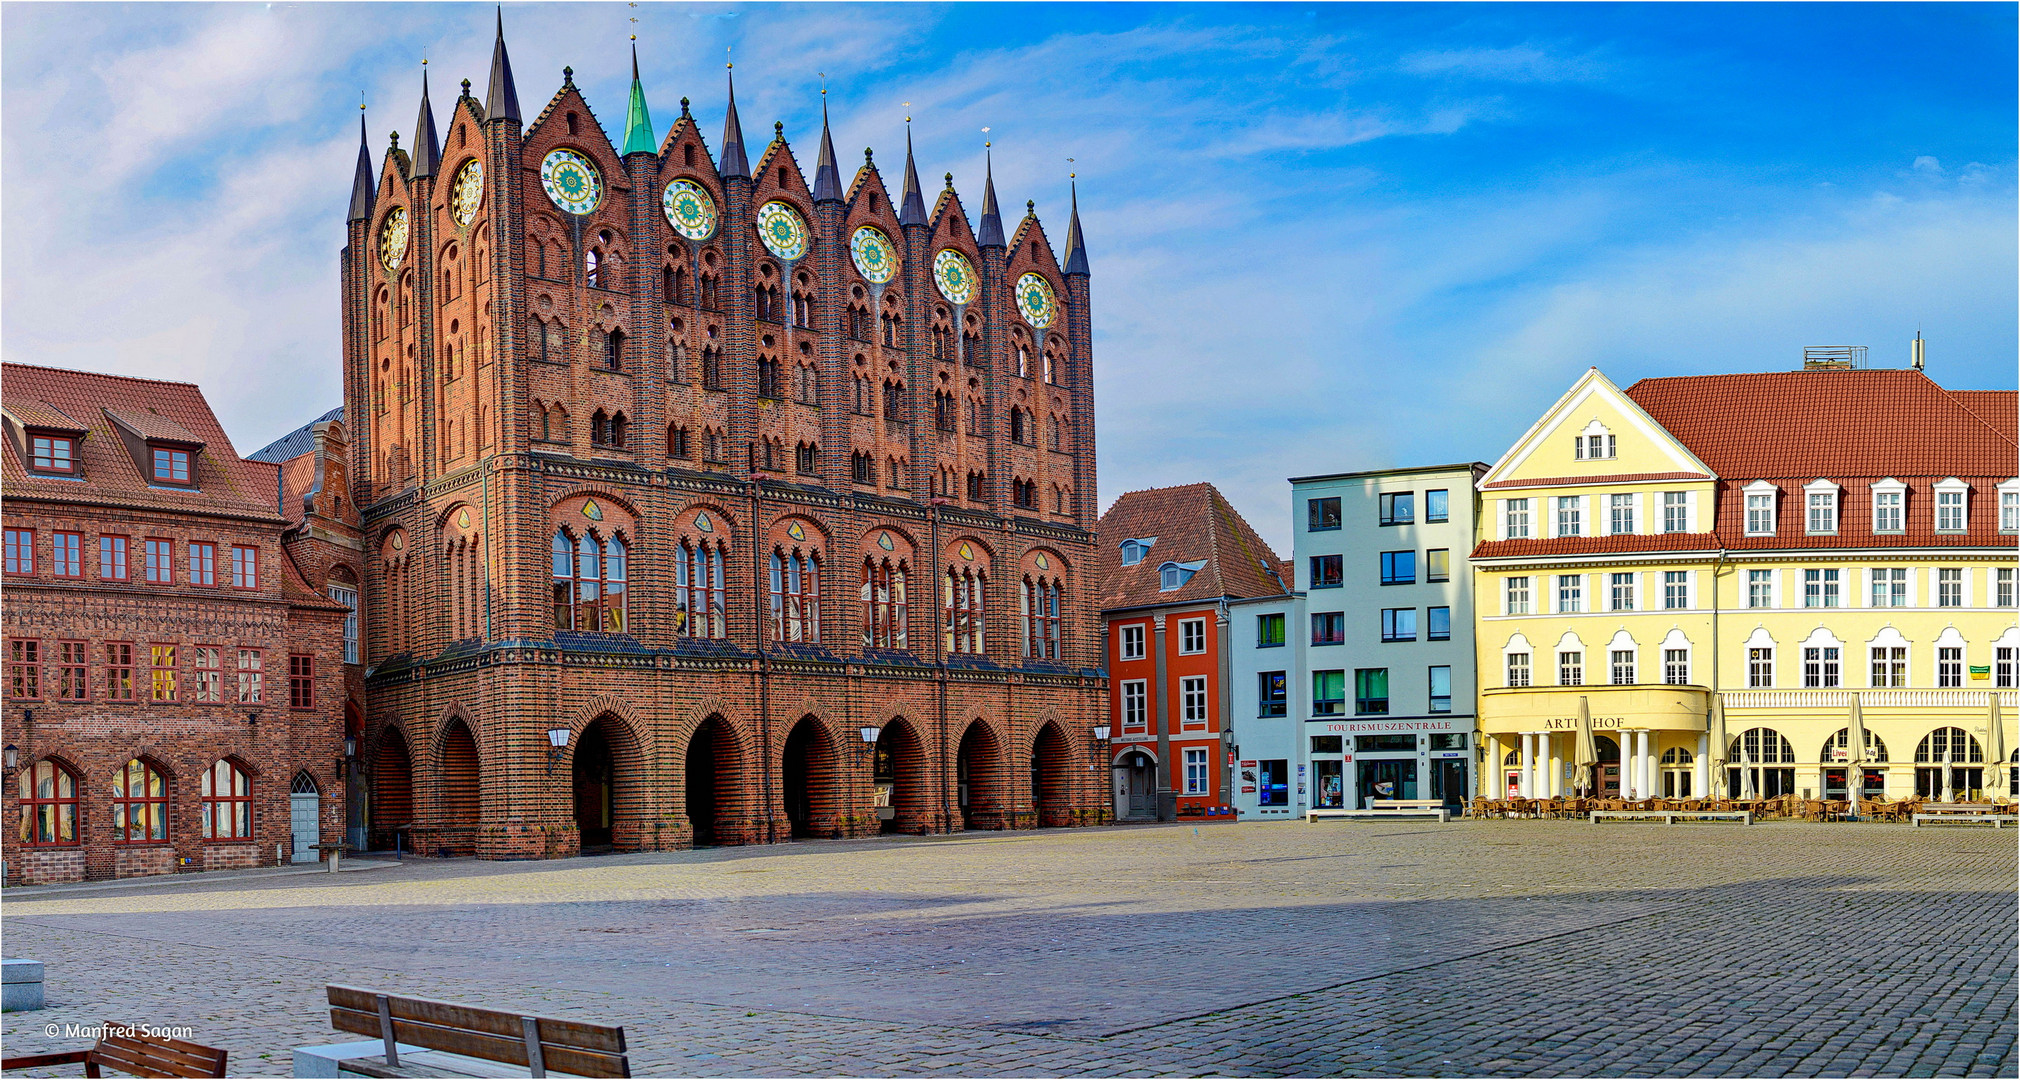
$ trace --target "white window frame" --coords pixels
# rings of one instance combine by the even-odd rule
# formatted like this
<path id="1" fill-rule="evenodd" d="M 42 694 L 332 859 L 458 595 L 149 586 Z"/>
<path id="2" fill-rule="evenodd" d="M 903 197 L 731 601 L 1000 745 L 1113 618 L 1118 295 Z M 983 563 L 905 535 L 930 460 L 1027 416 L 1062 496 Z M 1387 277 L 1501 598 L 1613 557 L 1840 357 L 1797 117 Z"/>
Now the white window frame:
<path id="1" fill-rule="evenodd" d="M 1556 496 L 1552 509 L 1553 537 L 1584 537 L 1586 496 L 1580 495 Z"/>
<path id="2" fill-rule="evenodd" d="M 359 589 L 354 586 L 330 584 L 327 589 L 332 600 L 350 608 L 343 621 L 342 636 L 343 662 L 349 664 L 360 663 L 360 632 Z"/>
<path id="3" fill-rule="evenodd" d="M 1936 567 L 1930 569 L 1932 585 L 1931 596 L 1935 606 L 1939 608 L 1963 608 L 1968 595 L 1969 581 L 1968 569 L 1959 567 Z M 1944 575 L 1952 572 L 1956 575 L 1954 595 L 1949 590 Z M 1955 603 L 1947 602 L 1952 594 L 1955 598 Z"/>
<path id="4" fill-rule="evenodd" d="M 1905 531 L 1905 497 L 1908 485 L 1896 479 L 1889 477 L 1871 484 L 1873 507 L 1872 531 L 1877 534 L 1897 534 Z M 1883 506 L 1883 499 L 1891 499 L 1891 506 Z"/>
<path id="5" fill-rule="evenodd" d="M 1120 660 L 1129 661 L 1145 659 L 1147 655 L 1146 640 L 1147 635 L 1145 625 L 1140 623 L 1122 625 L 1118 630 L 1120 635 L 1118 656 Z"/>
<path id="6" fill-rule="evenodd" d="M 1503 512 L 1502 517 L 1503 539 L 1525 539 L 1532 536 L 1530 498 L 1524 497 L 1503 500 Z"/>
<path id="7" fill-rule="evenodd" d="M 1585 609 L 1583 603 L 1583 588 L 1584 582 L 1582 574 L 1555 574 L 1556 613 L 1582 613 Z M 1568 582 L 1570 604 L 1566 603 Z"/>
<path id="8" fill-rule="evenodd" d="M 2002 533 L 2020 533 L 2020 476 L 2003 482 L 1997 486 L 1999 505 L 1999 528 Z"/>
<path id="9" fill-rule="evenodd" d="M 1841 568 L 1835 567 L 1803 568 L 1803 607 L 1815 609 L 1843 607 L 1843 576 Z"/>
<path id="10" fill-rule="evenodd" d="M 1691 606 L 1692 580 L 1692 571 L 1663 571 L 1663 592 L 1664 610 L 1689 610 Z M 1672 597 L 1680 602 L 1671 604 Z M 1673 574 L 1678 580 L 1671 580 Z"/>
<path id="11" fill-rule="evenodd" d="M 1778 606 L 1778 574 L 1774 569 L 1748 568 L 1746 572 L 1746 608 L 1770 611 Z M 1754 604 L 1755 595 L 1753 585 L 1763 582 L 1766 586 L 1766 604 Z M 1765 575 L 1757 580 L 1755 575 Z"/>
<path id="12" fill-rule="evenodd" d="M 1609 668 L 1609 685 L 1627 686 L 1636 684 L 1638 664 L 1637 650 L 1610 648 L 1608 652 Z"/>
<path id="13" fill-rule="evenodd" d="M 1208 782 L 1209 768 L 1208 750 L 1203 748 L 1185 748 L 1182 752 L 1184 788 L 1183 794 L 1189 796 L 1207 795 L 1209 790 Z"/>
<path id="14" fill-rule="evenodd" d="M 1504 592 L 1504 614 L 1513 615 L 1523 615 L 1532 613 L 1532 577 L 1528 575 L 1512 575 L 1505 579 Z"/>
<path id="15" fill-rule="evenodd" d="M 1636 604 L 1638 587 L 1637 575 L 1630 572 L 1608 574 L 1608 611 L 1638 611 Z"/>
<path id="16" fill-rule="evenodd" d="M 1533 682 L 1532 653 L 1526 650 L 1504 652 L 1504 683 L 1510 687 L 1530 687 Z"/>
<path id="17" fill-rule="evenodd" d="M 2020 577 L 2015 567 L 1997 567 L 1994 572 L 1989 599 L 1989 606 L 1997 608 L 2013 608 L 2020 597 L 2016 597 L 2016 577 Z"/>
<path id="18" fill-rule="evenodd" d="M 1964 678 L 1966 651 L 1963 646 L 1943 645 L 1939 644 L 1936 651 L 1936 687 L 1941 688 L 1963 688 Z"/>
<path id="19" fill-rule="evenodd" d="M 1954 534 L 1968 531 L 1969 498 L 1969 485 L 1960 479 L 1950 477 L 1932 485 L 1935 517 L 1935 532 L 1945 534 Z"/>
<path id="20" fill-rule="evenodd" d="M 1181 727 L 1205 728 L 1210 722 L 1208 689 L 1206 676 L 1187 676 L 1180 679 Z"/>
<path id="21" fill-rule="evenodd" d="M 1205 618 L 1179 620 L 1180 642 L 1179 655 L 1194 655 L 1204 653 L 1206 648 Z"/>
<path id="22" fill-rule="evenodd" d="M 1747 485 L 1742 489 L 1744 512 L 1744 533 L 1749 536 L 1772 536 L 1776 534 L 1776 525 L 1780 488 L 1771 482 L 1760 480 Z"/>
<path id="23" fill-rule="evenodd" d="M 1611 493 L 1608 498 L 1608 535 L 1633 535 L 1638 533 L 1639 501 L 1637 493 Z M 1626 528 L 1619 527 L 1624 523 Z"/>
<path id="24" fill-rule="evenodd" d="M 1867 606 L 1875 608 L 1908 607 L 1912 598 L 1912 576 L 1905 567 L 1869 567 L 1867 571 Z M 1899 587 L 1897 604 L 1894 587 L 1897 583 Z M 1884 596 L 1886 603 L 1877 602 Z"/>
<path id="25" fill-rule="evenodd" d="M 1905 643 L 1878 640 L 1868 644 L 1868 661 L 1869 685 L 1874 688 L 1903 688 L 1909 685 L 1910 647 Z"/>
<path id="26" fill-rule="evenodd" d="M 1120 684 L 1121 694 L 1120 701 L 1122 725 L 1125 732 L 1148 730 L 1147 680 L 1142 679 L 1122 680 Z"/>
<path id="27" fill-rule="evenodd" d="M 1692 491 L 1664 491 L 1662 495 L 1662 511 L 1661 531 L 1666 534 L 1685 533 L 1690 531 Z"/>
<path id="28" fill-rule="evenodd" d="M 1821 477 L 1804 487 L 1804 530 L 1806 535 L 1836 535 L 1839 530 L 1839 516 L 1841 496 L 1841 486 Z"/>
<path id="29" fill-rule="evenodd" d="M 1584 670 L 1584 649 L 1564 649 L 1560 647 L 1557 651 L 1558 665 L 1558 685 L 1563 686 L 1586 685 L 1583 678 Z M 1567 674 L 1575 675 L 1577 680 L 1571 681 L 1566 679 Z"/>

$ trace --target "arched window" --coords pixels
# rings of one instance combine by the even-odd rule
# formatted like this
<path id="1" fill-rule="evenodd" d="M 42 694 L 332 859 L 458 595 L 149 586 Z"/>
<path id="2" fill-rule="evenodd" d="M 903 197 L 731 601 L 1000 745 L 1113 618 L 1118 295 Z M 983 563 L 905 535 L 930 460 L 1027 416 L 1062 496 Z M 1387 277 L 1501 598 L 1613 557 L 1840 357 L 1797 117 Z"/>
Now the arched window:
<path id="1" fill-rule="evenodd" d="M 623 369 L 623 345 L 625 337 L 621 329 L 612 329 L 604 338 L 605 363 L 608 369 L 615 371 Z"/>
<path id="2" fill-rule="evenodd" d="M 796 472 L 801 475 L 817 475 L 819 454 L 818 447 L 812 444 L 802 443 L 796 447 L 795 456 L 795 464 Z"/>
<path id="3" fill-rule="evenodd" d="M 813 307 L 810 297 L 802 293 L 796 293 L 793 298 L 794 324 L 798 328 L 812 329 Z"/>
<path id="4" fill-rule="evenodd" d="M 818 643 L 820 639 L 819 606 L 819 565 L 817 557 L 794 549 L 789 552 L 782 548 L 775 548 L 770 558 L 770 618 L 773 641 Z"/>
<path id="5" fill-rule="evenodd" d="M 601 595 L 601 545 L 593 535 L 586 533 L 576 541 L 575 576 L 575 595 L 572 628 L 592 632 L 598 630 L 600 625 L 599 610 Z"/>
<path id="6" fill-rule="evenodd" d="M 904 561 L 866 559 L 863 564 L 860 602 L 863 614 L 862 643 L 865 648 L 908 649 L 907 565 Z"/>
<path id="7" fill-rule="evenodd" d="M 718 352 L 711 346 L 705 346 L 702 352 L 702 366 L 701 379 L 703 388 L 707 390 L 722 390 L 722 385 Z"/>
<path id="8" fill-rule="evenodd" d="M 594 249 L 589 249 L 585 255 L 585 282 L 588 287 L 595 288 L 599 286 L 598 280 L 600 257 L 598 252 Z"/>
<path id="9" fill-rule="evenodd" d="M 77 844 L 78 801 L 76 777 L 60 764 L 46 759 L 22 769 L 19 774 L 17 790 L 20 808 L 20 842 L 26 846 L 64 846 Z"/>
<path id="10" fill-rule="evenodd" d="M 557 631 L 574 629 L 573 606 L 573 542 L 565 530 L 556 530 L 551 545 L 551 564 L 554 626 Z"/>
<path id="11" fill-rule="evenodd" d="M 1010 437 L 1012 442 L 1021 443 L 1026 442 L 1026 431 L 1025 414 L 1023 410 L 1013 406 L 1010 412 Z"/>
<path id="12" fill-rule="evenodd" d="M 720 639 L 727 635 L 723 590 L 724 550 L 705 541 L 698 544 L 682 541 L 675 549 L 675 632 L 681 636 Z"/>
<path id="13" fill-rule="evenodd" d="M 622 411 L 614 414 L 610 421 L 609 428 L 609 446 L 620 449 L 626 447 L 628 435 L 628 421 Z"/>
<path id="14" fill-rule="evenodd" d="M 202 825 L 204 839 L 245 839 L 252 837 L 252 802 L 250 782 L 244 771 L 228 759 L 221 759 L 204 773 L 201 785 Z"/>
<path id="15" fill-rule="evenodd" d="M 603 445 L 608 443 L 608 417 L 600 408 L 592 413 L 590 420 L 590 440 L 593 445 Z"/>
<path id="16" fill-rule="evenodd" d="M 669 457 L 679 459 L 686 459 L 691 456 L 690 445 L 690 434 L 687 428 L 677 426 L 669 426 L 667 441 L 667 453 Z"/>
<path id="17" fill-rule="evenodd" d="M 1920 741 L 1915 753 L 1917 794 L 1923 798 L 1945 801 L 1973 801 L 1984 795 L 1984 749 L 1978 739 L 1961 727 L 1943 727 L 1934 730 Z"/>
<path id="18" fill-rule="evenodd" d="M 1826 763 L 1849 761 L 1849 728 L 1839 730 L 1823 744 L 1819 760 Z M 1889 762 L 1888 751 L 1884 741 L 1869 730 L 1864 731 L 1864 751 L 1860 760 L 1866 764 Z"/>
<path id="19" fill-rule="evenodd" d="M 113 812 L 112 833 L 115 844 L 131 844 L 165 842 L 168 838 L 167 789 L 165 780 L 152 764 L 140 759 L 131 759 L 114 776 L 112 808 Z"/>
<path id="20" fill-rule="evenodd" d="M 589 533 L 572 540 L 565 530 L 557 530 L 552 542 L 553 607 L 556 630 L 611 633 L 627 633 L 626 591 L 628 572 L 628 552 L 622 540 L 615 537 L 604 541 Z"/>
<path id="21" fill-rule="evenodd" d="M 779 365 L 776 359 L 760 355 L 758 362 L 758 395 L 763 398 L 775 399 L 780 398 L 778 372 Z"/>
<path id="22" fill-rule="evenodd" d="M 1035 579 L 1027 578 L 1023 581 L 1020 602 L 1024 623 L 1023 655 L 1027 658 L 1055 660 L 1060 658 L 1060 620 L 1061 586 L 1057 580 L 1040 577 Z"/>
<path id="23" fill-rule="evenodd" d="M 949 568 L 943 586 L 943 636 L 946 650 L 950 653 L 985 654 L 985 576 L 971 569 Z"/>
<path id="24" fill-rule="evenodd" d="M 1937 728 L 1922 739 L 1916 748 L 1915 761 L 1919 764 L 1940 763 L 1945 762 L 1978 764 L 1984 761 L 1982 744 L 1962 728 L 1954 727 Z"/>

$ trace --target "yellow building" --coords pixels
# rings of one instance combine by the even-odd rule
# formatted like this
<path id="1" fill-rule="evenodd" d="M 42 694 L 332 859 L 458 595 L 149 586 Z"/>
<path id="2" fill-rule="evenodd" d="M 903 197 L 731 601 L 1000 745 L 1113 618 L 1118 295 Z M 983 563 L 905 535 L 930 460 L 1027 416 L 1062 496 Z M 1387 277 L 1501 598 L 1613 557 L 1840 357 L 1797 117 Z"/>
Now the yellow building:
<path id="1" fill-rule="evenodd" d="M 2015 603 L 2016 545 L 2020 545 L 2020 429 L 2015 391 L 1946 391 L 1919 371 L 1820 367 L 1791 372 L 1645 379 L 1623 392 L 1592 368 L 1481 478 L 1481 534 L 1473 556 L 1483 795 L 1547 797 L 1587 789 L 1603 797 L 1771 796 L 1842 797 L 1854 781 L 1870 796 L 1970 797 L 2020 793 L 2019 625 Z M 1573 765 L 1581 707 L 1590 718 L 1600 761 L 1585 780 Z"/>

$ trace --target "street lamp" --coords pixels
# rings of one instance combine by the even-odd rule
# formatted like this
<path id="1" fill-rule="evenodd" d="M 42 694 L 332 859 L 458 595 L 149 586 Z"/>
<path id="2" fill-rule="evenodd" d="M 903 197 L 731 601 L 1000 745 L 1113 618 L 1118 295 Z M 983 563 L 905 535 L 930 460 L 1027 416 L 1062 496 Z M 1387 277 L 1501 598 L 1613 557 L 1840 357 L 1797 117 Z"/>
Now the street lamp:
<path id="1" fill-rule="evenodd" d="M 357 747 L 357 740 L 355 736 L 351 735 L 346 735 L 343 740 L 343 756 L 347 759 L 355 758 Z"/>
<path id="2" fill-rule="evenodd" d="M 859 729 L 859 733 L 863 746 L 863 750 L 867 752 L 874 748 L 881 736 L 881 728 L 876 726 L 864 726 Z"/>
<path id="3" fill-rule="evenodd" d="M 17 767 L 19 754 L 18 749 L 14 744 L 7 744 L 4 749 L 4 761 L 5 769 L 11 772 Z"/>
<path id="4" fill-rule="evenodd" d="M 551 774 L 555 765 L 560 759 L 568 743 L 570 733 L 570 729 L 563 727 L 550 728 L 547 733 L 550 741 L 550 747 L 547 771 Z"/>

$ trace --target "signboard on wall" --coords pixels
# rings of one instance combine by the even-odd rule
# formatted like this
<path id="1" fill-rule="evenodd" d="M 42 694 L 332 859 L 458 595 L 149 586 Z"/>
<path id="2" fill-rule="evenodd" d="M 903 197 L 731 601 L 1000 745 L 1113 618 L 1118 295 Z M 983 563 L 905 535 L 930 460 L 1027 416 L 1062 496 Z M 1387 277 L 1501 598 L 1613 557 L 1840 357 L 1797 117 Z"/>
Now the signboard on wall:
<path id="1" fill-rule="evenodd" d="M 1368 720 L 1308 722 L 1308 731 L 1330 734 L 1374 734 L 1470 732 L 1475 725 L 1471 717 L 1461 719 L 1383 720 Z"/>

